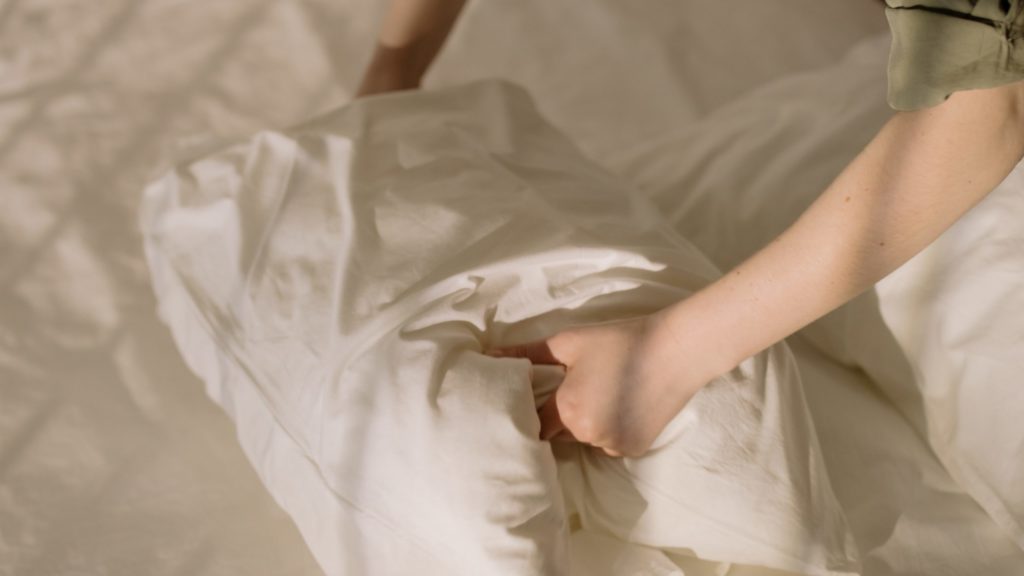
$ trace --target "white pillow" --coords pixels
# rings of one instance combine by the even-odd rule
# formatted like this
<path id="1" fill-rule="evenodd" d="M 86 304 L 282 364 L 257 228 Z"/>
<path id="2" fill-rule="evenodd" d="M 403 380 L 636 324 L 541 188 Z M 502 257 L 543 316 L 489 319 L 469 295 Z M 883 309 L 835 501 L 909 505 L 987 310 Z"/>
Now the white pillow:
<path id="1" fill-rule="evenodd" d="M 1024 548 L 1024 402 L 1024 167 L 1020 166 L 993 193 L 927 249 L 863 295 L 802 331 L 802 337 L 835 359 L 866 371 L 929 443 L 952 476 L 1019 545 Z M 616 168 L 647 193 L 673 224 L 724 269 L 733 267 L 772 239 L 798 217 L 854 155 L 862 149 L 892 113 L 885 101 L 885 75 L 889 38 L 884 36 L 865 42 L 840 65 L 783 80 L 725 108 L 694 128 L 617 159 Z"/>
<path id="2" fill-rule="evenodd" d="M 694 247 L 666 227 L 654 208 L 587 161 L 537 114 L 527 94 L 507 83 L 487 82 L 438 91 L 394 94 L 366 99 L 288 131 L 260 133 L 250 141 L 183 165 L 147 189 L 141 217 L 159 307 L 183 355 L 238 426 L 240 440 L 269 490 L 290 514 L 328 574 L 561 574 L 566 572 L 569 529 L 563 490 L 584 529 L 667 550 L 812 574 L 845 573 L 856 566 L 851 538 L 832 493 L 791 356 L 783 344 L 751 359 L 702 390 L 659 439 L 649 457 L 615 461 L 576 446 L 561 455 L 561 486 L 550 444 L 539 441 L 536 402 L 558 384 L 559 372 L 539 368 L 532 388 L 529 362 L 483 356 L 481 349 L 541 337 L 566 326 L 652 312 L 707 284 L 718 272 Z"/>
<path id="3" fill-rule="evenodd" d="M 878 306 L 883 323 L 906 356 L 924 401 L 923 429 L 944 465 L 1000 526 L 1024 550 L 1024 327 L 1024 165 L 1019 165 L 1002 184 L 929 247 L 876 286 Z M 867 325 L 849 334 L 849 353 L 861 363 L 882 374 L 889 357 L 873 343 L 880 331 Z"/>

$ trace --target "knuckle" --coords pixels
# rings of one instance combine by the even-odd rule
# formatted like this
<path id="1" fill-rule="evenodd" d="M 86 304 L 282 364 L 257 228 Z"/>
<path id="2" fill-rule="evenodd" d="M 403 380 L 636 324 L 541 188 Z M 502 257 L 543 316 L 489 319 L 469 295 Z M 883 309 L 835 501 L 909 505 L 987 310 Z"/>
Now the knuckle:
<path id="1" fill-rule="evenodd" d="M 575 332 L 571 330 L 566 330 L 553 335 L 548 341 L 548 345 L 552 352 L 557 356 L 563 355 L 574 349 L 578 338 Z"/>
<path id="2" fill-rule="evenodd" d="M 574 420 L 572 427 L 567 426 L 572 432 L 574 436 L 581 441 L 590 444 L 595 444 L 599 436 L 597 428 L 593 419 L 588 417 L 581 417 Z"/>
<path id="3" fill-rule="evenodd" d="M 560 407 L 560 414 L 563 425 L 581 442 L 592 443 L 597 439 L 597 429 L 595 419 L 581 411 L 574 405 L 571 402 L 568 409 Z"/>
<path id="4" fill-rule="evenodd" d="M 557 392 L 555 398 L 556 403 L 559 415 L 563 423 L 567 425 L 578 417 L 579 413 L 579 405 L 572 393 L 571 388 L 564 382 Z"/>

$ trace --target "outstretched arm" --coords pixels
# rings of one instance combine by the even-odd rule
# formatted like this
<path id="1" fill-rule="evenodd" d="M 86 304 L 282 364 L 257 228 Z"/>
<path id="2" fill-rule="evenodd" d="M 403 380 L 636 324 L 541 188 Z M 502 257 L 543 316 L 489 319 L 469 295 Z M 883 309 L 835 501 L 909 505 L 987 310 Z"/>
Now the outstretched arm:
<path id="1" fill-rule="evenodd" d="M 930 109 L 898 113 L 792 226 L 767 246 L 713 284 L 665 310 L 646 318 L 564 331 L 543 342 L 497 351 L 495 355 L 527 357 L 536 362 L 565 364 L 568 372 L 560 390 L 541 410 L 542 436 L 546 438 L 565 432 L 614 454 L 641 455 L 698 389 L 717 376 L 853 298 L 927 246 L 1003 180 L 1024 155 L 1024 82 L 997 88 L 956 93 L 945 102 Z"/>
<path id="2" fill-rule="evenodd" d="M 357 92 L 357 97 L 377 93 L 418 88 L 423 76 L 446 40 L 466 0 L 392 0 L 377 39 L 377 45 Z"/>
<path id="3" fill-rule="evenodd" d="M 787 231 L 710 287 L 667 311 L 673 336 L 684 342 L 695 325 L 702 328 L 702 339 L 709 350 L 721 350 L 718 366 L 724 370 L 792 333 L 858 295 L 922 250 L 1000 183 L 1024 156 L 1024 83 L 999 88 L 956 93 L 947 102 L 929 109 L 897 113 L 870 143 Z"/>

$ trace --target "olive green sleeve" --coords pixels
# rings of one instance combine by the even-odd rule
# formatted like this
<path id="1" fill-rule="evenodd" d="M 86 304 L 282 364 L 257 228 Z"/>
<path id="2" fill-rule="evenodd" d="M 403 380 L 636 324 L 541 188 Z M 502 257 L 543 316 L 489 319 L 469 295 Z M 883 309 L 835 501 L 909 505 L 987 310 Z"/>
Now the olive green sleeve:
<path id="1" fill-rule="evenodd" d="M 999 86 L 1024 79 L 1024 18 L 1022 14 L 1023 0 L 887 0 L 887 15 L 893 38 L 889 64 L 888 101 L 896 110 L 912 110 L 939 104 L 955 91 Z"/>

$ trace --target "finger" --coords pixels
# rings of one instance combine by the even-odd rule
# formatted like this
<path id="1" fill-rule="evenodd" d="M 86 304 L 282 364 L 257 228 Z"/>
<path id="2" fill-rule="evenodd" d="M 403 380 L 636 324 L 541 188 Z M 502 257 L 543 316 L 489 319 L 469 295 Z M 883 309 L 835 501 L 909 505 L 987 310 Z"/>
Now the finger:
<path id="1" fill-rule="evenodd" d="M 622 453 L 612 449 L 606 448 L 602 448 L 602 449 L 607 455 L 612 457 L 619 458 L 623 456 L 623 454 Z"/>
<path id="2" fill-rule="evenodd" d="M 541 427 L 540 432 L 540 438 L 545 441 L 550 440 L 564 431 L 568 433 L 565 426 L 561 420 L 558 410 L 556 399 L 558 393 L 549 398 L 542 407 L 539 413 Z"/>
<path id="3" fill-rule="evenodd" d="M 485 352 L 488 356 L 503 358 L 526 358 L 535 364 L 560 365 L 565 365 L 563 361 L 556 357 L 549 345 L 548 341 L 544 340 L 513 346 L 491 349 Z"/>

